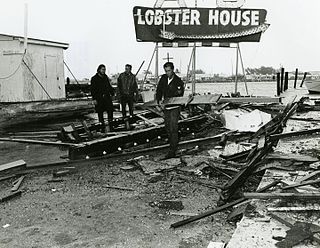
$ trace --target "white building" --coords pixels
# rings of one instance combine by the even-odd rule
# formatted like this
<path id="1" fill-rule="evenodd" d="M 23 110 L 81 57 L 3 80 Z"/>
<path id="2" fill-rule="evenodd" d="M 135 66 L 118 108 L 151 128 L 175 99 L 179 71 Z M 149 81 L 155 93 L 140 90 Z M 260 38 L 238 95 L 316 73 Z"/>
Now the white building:
<path id="1" fill-rule="evenodd" d="M 17 36 L 0 34 L 0 102 L 20 102 L 39 101 L 53 99 L 60 99 L 65 98 L 64 59 L 64 51 L 69 45 L 65 43 L 29 38 L 28 40 L 26 54 L 24 47 L 24 38 Z"/>

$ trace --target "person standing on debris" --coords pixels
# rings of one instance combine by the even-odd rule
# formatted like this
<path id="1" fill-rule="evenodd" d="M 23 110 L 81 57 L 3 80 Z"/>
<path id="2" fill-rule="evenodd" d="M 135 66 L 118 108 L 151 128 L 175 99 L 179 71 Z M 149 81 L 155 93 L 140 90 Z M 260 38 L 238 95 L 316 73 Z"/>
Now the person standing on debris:
<path id="1" fill-rule="evenodd" d="M 122 110 L 122 114 L 125 119 L 126 115 L 126 107 L 128 103 L 129 109 L 129 113 L 132 117 L 134 112 L 133 107 L 136 96 L 136 100 L 138 96 L 138 87 L 136 79 L 136 76 L 131 72 L 132 68 L 132 66 L 128 64 L 126 65 L 125 66 L 125 72 L 121 73 L 118 78 L 118 82 L 117 84 L 118 90 L 117 94 L 118 93 L 120 100 Z"/>
<path id="2" fill-rule="evenodd" d="M 165 99 L 173 97 L 182 97 L 184 93 L 184 84 L 180 77 L 175 74 L 174 71 L 174 65 L 172 62 L 168 62 L 164 64 L 164 66 L 165 74 L 161 76 L 161 77 L 158 83 L 156 91 L 156 99 L 158 104 L 162 102 L 163 97 Z"/>
<path id="3" fill-rule="evenodd" d="M 174 65 L 171 61 L 164 64 L 165 75 L 164 73 L 159 81 L 156 92 L 156 99 L 158 104 L 161 104 L 162 98 L 167 99 L 173 97 L 182 97 L 184 93 L 184 84 L 180 77 L 177 76 L 174 72 Z M 168 135 L 168 139 L 170 147 L 166 158 L 170 158 L 175 157 L 178 147 L 179 138 L 178 131 L 178 122 L 180 115 L 180 106 L 174 106 L 172 107 L 167 107 L 163 109 L 164 113 L 165 127 Z"/>
<path id="4" fill-rule="evenodd" d="M 96 75 L 91 78 L 91 94 L 95 104 L 95 109 L 98 114 L 99 121 L 101 124 L 101 132 L 105 132 L 104 112 L 106 111 L 108 115 L 108 121 L 109 127 L 112 132 L 113 128 L 113 109 L 112 96 L 114 96 L 115 92 L 114 88 L 111 86 L 110 81 L 107 75 L 106 74 L 106 69 L 105 65 L 102 64 L 98 67 Z"/>

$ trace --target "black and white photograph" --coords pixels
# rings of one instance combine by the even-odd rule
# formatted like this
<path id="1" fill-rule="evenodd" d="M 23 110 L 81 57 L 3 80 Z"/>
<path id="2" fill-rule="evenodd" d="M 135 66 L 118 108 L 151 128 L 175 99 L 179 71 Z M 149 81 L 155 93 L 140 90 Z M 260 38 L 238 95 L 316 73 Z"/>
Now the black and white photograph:
<path id="1" fill-rule="evenodd" d="M 0 248 L 303 248 L 320 248 L 320 0 L 58 0 L 1 0 L 0 7 Z"/>

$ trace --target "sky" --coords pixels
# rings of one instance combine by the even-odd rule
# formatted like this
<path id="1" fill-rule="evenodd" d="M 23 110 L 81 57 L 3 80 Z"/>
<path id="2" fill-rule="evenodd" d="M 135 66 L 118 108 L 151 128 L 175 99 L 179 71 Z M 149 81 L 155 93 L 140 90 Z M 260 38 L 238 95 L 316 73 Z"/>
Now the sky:
<path id="1" fill-rule="evenodd" d="M 146 69 L 151 57 L 154 47 L 153 43 L 136 42 L 132 10 L 134 6 L 142 6 L 151 7 L 155 4 L 154 0 L 28 0 L 1 0 L 0 7 L 0 33 L 24 36 L 24 3 L 28 3 L 28 36 L 34 38 L 45 39 L 69 43 L 70 47 L 65 52 L 65 60 L 78 79 L 89 78 L 94 74 L 98 65 L 102 63 L 106 65 L 110 75 L 124 70 L 124 65 L 128 63 L 133 65 L 133 73 L 137 70 L 141 63 L 146 60 L 142 70 Z M 289 72 L 298 68 L 302 71 L 309 71 L 320 70 L 320 0 L 247 0 L 243 8 L 262 8 L 268 10 L 267 21 L 271 26 L 263 35 L 260 43 L 240 43 L 243 58 L 244 66 L 252 68 L 263 66 L 270 66 L 277 68 L 284 66 Z M 235 69 L 236 55 L 234 49 L 218 48 L 199 48 L 197 52 L 197 68 L 209 73 L 231 74 Z M 186 73 L 192 48 L 180 48 L 178 49 L 160 49 L 160 65 L 165 62 L 164 58 L 168 51 L 173 58 L 176 67 L 181 69 L 182 73 Z M 198 0 L 198 7 L 216 7 L 216 0 Z M 195 0 L 186 0 L 188 7 L 194 7 Z M 164 5 L 176 7 L 175 3 Z M 154 64 L 151 69 L 154 73 Z"/>

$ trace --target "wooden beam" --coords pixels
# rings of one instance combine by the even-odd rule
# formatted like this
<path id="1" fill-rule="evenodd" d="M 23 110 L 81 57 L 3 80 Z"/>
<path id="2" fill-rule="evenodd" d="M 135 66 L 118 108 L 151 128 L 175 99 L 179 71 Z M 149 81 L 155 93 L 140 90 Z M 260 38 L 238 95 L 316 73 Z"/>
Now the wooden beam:
<path id="1" fill-rule="evenodd" d="M 66 146 L 68 147 L 73 146 L 77 146 L 77 144 L 69 143 L 57 142 L 43 141 L 28 139 L 16 139 L 4 138 L 0 138 L 0 141 L 7 142 L 27 143 L 32 144 L 46 145 L 53 146 Z"/>
<path id="2" fill-rule="evenodd" d="M 294 132 L 284 133 L 271 135 L 270 138 L 270 139 L 274 140 L 275 139 L 279 139 L 290 138 L 300 136 L 315 134 L 320 132 L 320 128 L 316 128 L 314 129 L 305 130 Z"/>
<path id="3" fill-rule="evenodd" d="M 129 152 L 124 151 L 123 153 L 116 153 L 104 156 L 96 157 L 92 157 L 88 159 L 65 160 L 49 163 L 44 163 L 31 165 L 27 165 L 27 169 L 32 169 L 44 167 L 54 166 L 58 166 L 75 165 L 81 163 L 87 163 L 90 161 L 96 161 L 125 156 L 135 156 L 139 154 L 144 154 L 150 152 L 158 151 L 163 150 L 169 148 L 169 144 L 165 144 L 163 145 L 141 149 L 133 151 L 127 151 Z M 181 148 L 199 144 L 204 145 L 211 144 L 214 142 L 219 142 L 222 136 L 223 135 L 233 133 L 232 141 L 249 135 L 245 133 L 235 133 L 229 131 L 215 136 L 213 136 L 183 141 L 178 143 L 180 148 Z"/>
<path id="4" fill-rule="evenodd" d="M 239 199 L 221 206 L 211 210 L 195 216 L 193 216 L 189 218 L 172 224 L 171 227 L 176 228 L 187 224 L 204 218 L 210 216 L 214 214 L 222 211 L 246 201 L 246 198 L 241 198 Z M 256 191 L 259 192 L 263 192 L 277 185 L 277 184 L 281 182 L 278 180 L 273 182 L 258 190 Z"/>
<path id="5" fill-rule="evenodd" d="M 12 175 L 11 175 L 0 177 L 0 182 L 3 181 L 10 179 L 11 179 L 18 176 L 19 175 L 14 174 Z"/>
<path id="6" fill-rule="evenodd" d="M 278 193 L 272 192 L 274 193 L 244 193 L 244 197 L 247 199 L 276 199 L 295 200 L 320 200 L 320 193 Z"/>
<path id="7" fill-rule="evenodd" d="M 290 156 L 287 155 L 289 154 L 276 153 L 272 153 L 266 156 L 267 159 L 278 160 L 289 160 L 303 162 L 318 162 L 319 160 L 318 158 L 306 155 L 294 154 L 290 154 Z"/>
<path id="8" fill-rule="evenodd" d="M 26 162 L 23 160 L 19 160 L 17 161 L 1 165 L 0 166 L 0 171 L 4 171 L 9 169 L 16 168 L 24 166 L 26 166 Z"/>
<path id="9" fill-rule="evenodd" d="M 247 103 L 281 103 L 281 97 L 222 97 L 219 101 L 219 103 L 242 103 L 240 104 Z"/>
<path id="10" fill-rule="evenodd" d="M 84 158 L 88 155 L 89 156 L 102 156 L 104 152 L 110 154 L 118 151 L 118 148 L 122 148 L 120 149 L 123 150 L 125 145 L 133 143 L 144 144 L 153 139 L 155 139 L 159 136 L 166 134 L 165 125 L 160 125 L 156 127 L 151 127 L 144 129 L 131 132 L 127 134 L 120 135 L 91 141 L 82 143 L 77 146 L 71 146 L 69 149 L 69 158 L 72 159 Z M 193 117 L 183 120 L 179 120 L 179 128 L 195 125 L 200 123 L 204 123 L 208 118 L 204 115 Z"/>
<path id="11" fill-rule="evenodd" d="M 320 174 L 320 170 L 316 170 L 318 171 L 315 171 L 311 173 L 310 173 L 303 177 L 297 180 L 297 182 L 301 182 L 306 181 L 314 177 L 315 176 L 319 175 Z"/>
<path id="12" fill-rule="evenodd" d="M 300 182 L 286 186 L 282 188 L 284 190 L 293 188 L 305 186 L 307 185 L 318 184 L 320 183 L 320 179 L 315 179 L 317 180 L 312 180 Z"/>
<path id="13" fill-rule="evenodd" d="M 136 116 L 138 117 L 147 123 L 152 125 L 153 126 L 158 127 L 159 125 L 148 119 L 141 115 L 137 114 Z"/>
<path id="14" fill-rule="evenodd" d="M 12 193 L 11 193 L 8 195 L 4 197 L 0 198 L 0 203 L 5 202 L 15 197 L 21 196 L 22 192 L 23 191 L 17 191 Z"/>
<path id="15" fill-rule="evenodd" d="M 269 207 L 266 209 L 270 212 L 290 212 L 288 211 L 296 212 L 313 211 L 320 211 L 320 206 L 312 205 L 311 206 L 293 207 Z"/>

